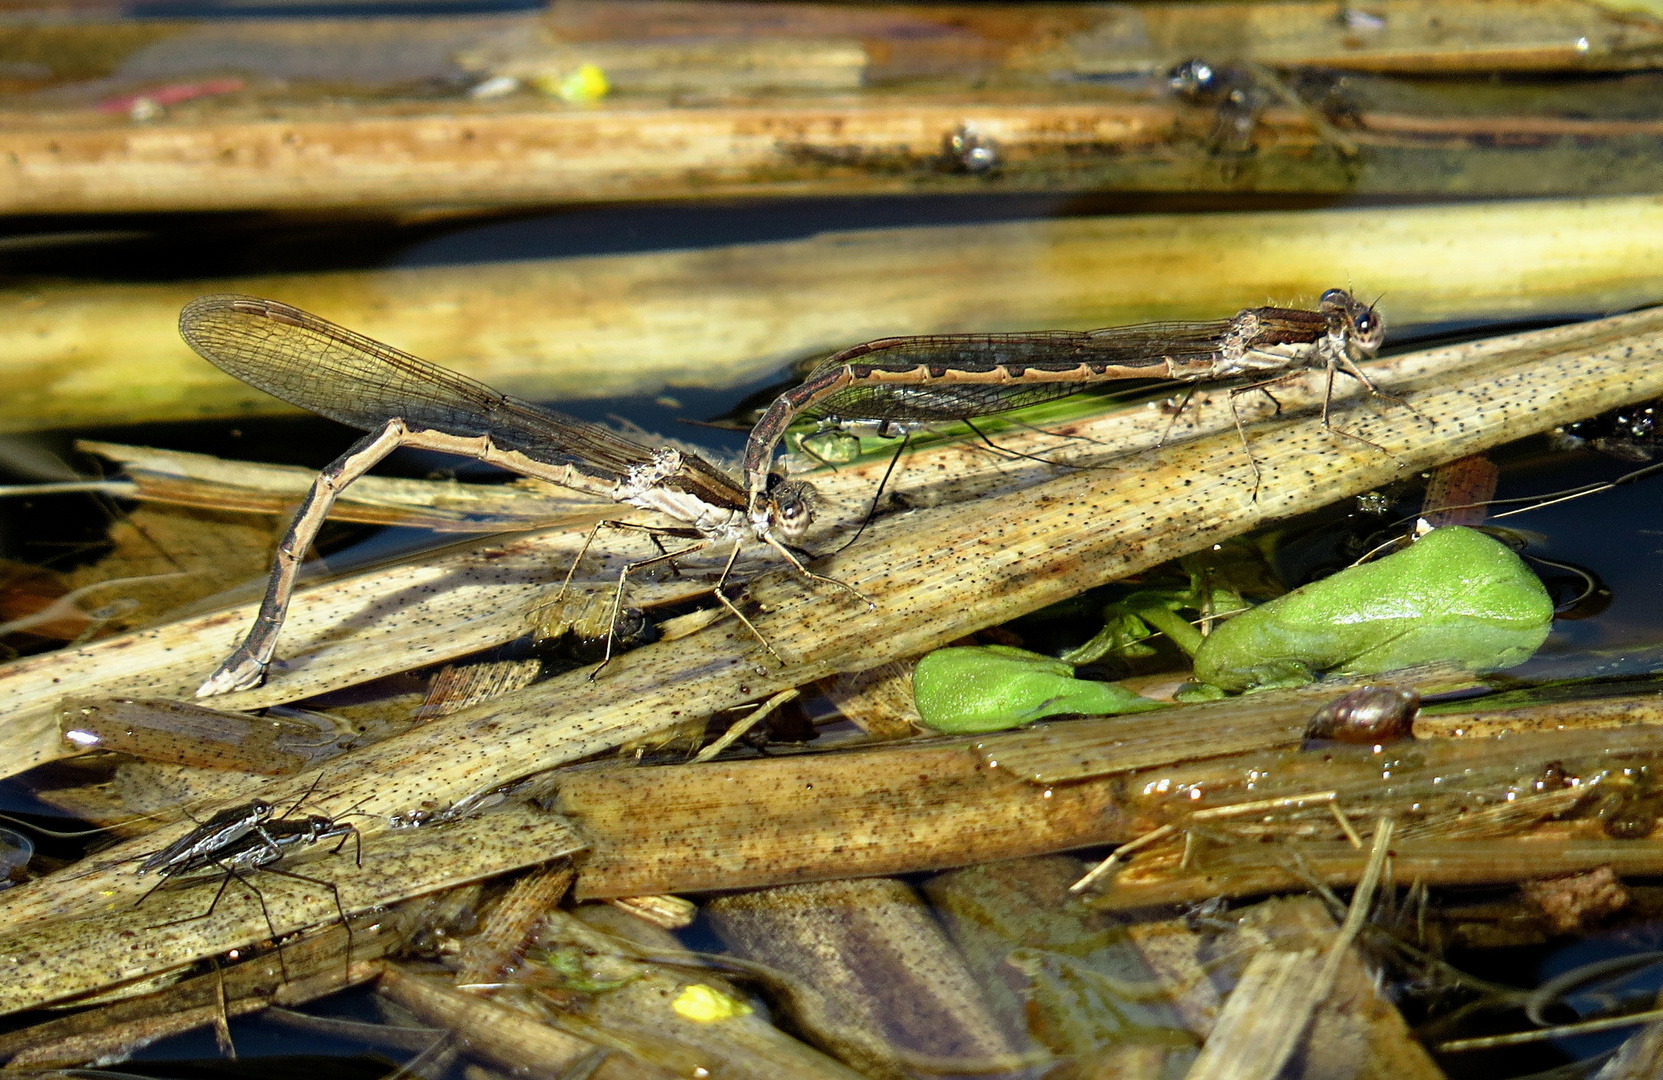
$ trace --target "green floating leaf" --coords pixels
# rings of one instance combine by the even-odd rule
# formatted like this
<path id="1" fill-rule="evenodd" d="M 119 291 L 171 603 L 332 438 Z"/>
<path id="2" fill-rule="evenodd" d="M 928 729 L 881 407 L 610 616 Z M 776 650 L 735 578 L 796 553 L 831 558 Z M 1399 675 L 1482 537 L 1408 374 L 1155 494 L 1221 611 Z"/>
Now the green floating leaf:
<path id="1" fill-rule="evenodd" d="M 1114 684 L 1074 679 L 1072 666 L 1060 660 L 1011 647 L 995 646 L 945 648 L 926 655 L 918 662 L 913 679 L 916 704 L 923 723 L 931 729 L 946 733 L 963 734 L 1005 730 L 1055 714 L 1111 715 L 1160 708 L 1164 704 L 1141 697 Z"/>
<path id="2" fill-rule="evenodd" d="M 1195 655 L 1195 673 L 1198 680 L 1230 690 L 1300 685 L 1312 681 L 1318 672 L 1367 674 L 1436 661 L 1478 669 L 1506 668 L 1527 660 L 1546 639 L 1553 617 L 1553 603 L 1539 579 L 1512 550 L 1482 533 L 1462 526 L 1433 530 L 1405 550 L 1303 587 L 1226 622 L 1210 635 Z"/>

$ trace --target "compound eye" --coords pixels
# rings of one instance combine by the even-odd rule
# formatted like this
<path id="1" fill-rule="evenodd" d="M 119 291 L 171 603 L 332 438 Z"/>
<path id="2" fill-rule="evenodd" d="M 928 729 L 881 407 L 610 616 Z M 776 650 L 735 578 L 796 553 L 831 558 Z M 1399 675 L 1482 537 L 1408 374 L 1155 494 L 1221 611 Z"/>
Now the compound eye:
<path id="1" fill-rule="evenodd" d="M 787 536 L 794 538 L 801 536 L 807 529 L 810 522 L 809 516 L 801 506 L 782 507 L 780 517 L 780 527 Z"/>
<path id="2" fill-rule="evenodd" d="M 805 482 L 789 482 L 778 484 L 773 491 L 776 520 L 780 529 L 788 538 L 797 539 L 807 532 L 814 519 L 815 507 L 815 494 L 811 486 Z"/>

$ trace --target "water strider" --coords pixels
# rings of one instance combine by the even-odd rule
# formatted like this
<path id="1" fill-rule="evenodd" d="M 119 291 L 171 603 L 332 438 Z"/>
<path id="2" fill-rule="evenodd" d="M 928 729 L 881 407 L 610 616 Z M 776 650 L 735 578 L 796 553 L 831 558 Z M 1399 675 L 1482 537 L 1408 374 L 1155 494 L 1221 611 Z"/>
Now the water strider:
<path id="1" fill-rule="evenodd" d="M 228 844 L 194 855 L 166 872 L 166 878 L 214 867 L 225 871 L 226 876 L 208 909 L 194 919 L 204 919 L 212 914 L 233 878 L 240 881 L 258 897 L 259 893 L 242 875 L 251 870 L 261 870 L 317 885 L 333 894 L 336 909 L 341 909 L 341 891 L 331 882 L 284 869 L 277 864 L 295 850 L 338 839 L 337 851 L 350 839 L 354 841 L 354 864 L 363 866 L 363 840 L 359 839 L 358 826 L 320 814 L 304 814 L 297 817 L 278 817 L 270 819 Z M 341 919 L 346 919 L 346 912 L 341 910 Z M 266 906 L 261 898 L 261 911 Z"/>
<path id="2" fill-rule="evenodd" d="M 801 384 L 776 398 L 751 431 L 743 463 L 754 528 L 764 528 L 774 515 L 768 494 L 780 481 L 771 471 L 773 451 L 788 428 L 802 416 L 832 421 L 939 423 L 961 421 L 1066 397 L 1093 385 L 1129 380 L 1158 379 L 1192 383 L 1248 376 L 1278 376 L 1302 369 L 1324 369 L 1328 380 L 1322 415 L 1327 425 L 1334 374 L 1343 370 L 1376 394 L 1380 392 L 1357 364 L 1374 356 L 1384 339 L 1384 321 L 1376 310 L 1340 288 L 1324 292 L 1316 311 L 1272 307 L 1246 308 L 1227 320 L 1143 323 L 1095 330 L 931 335 L 883 338 L 855 346 L 822 361 Z"/>
<path id="3" fill-rule="evenodd" d="M 171 879 L 197 871 L 217 869 L 226 874 L 215 897 L 204 913 L 187 921 L 210 916 L 234 878 L 259 897 L 259 892 L 242 875 L 253 870 L 279 874 L 326 888 L 335 896 L 336 907 L 340 908 L 338 889 L 333 883 L 299 874 L 275 865 L 297 848 L 308 847 L 333 839 L 340 839 L 337 852 L 349 837 L 357 844 L 355 863 L 361 866 L 361 843 L 357 826 L 323 815 L 311 814 L 294 817 L 267 818 L 233 840 L 212 847 L 204 846 L 186 857 L 160 869 L 162 879 L 156 887 Z"/>
<path id="4" fill-rule="evenodd" d="M 625 565 L 619 575 L 615 615 L 628 573 L 726 540 L 735 544 L 713 595 L 754 634 L 756 630 L 724 594 L 722 587 L 742 547 L 753 539 L 777 550 L 804 576 L 867 598 L 840 582 L 810 572 L 791 548 L 813 521 L 814 489 L 802 482 L 773 482 L 750 495 L 719 469 L 689 451 L 644 445 L 608 429 L 503 394 L 481 383 L 287 305 L 247 296 L 223 294 L 202 297 L 187 305 L 179 318 L 182 337 L 204 358 L 244 382 L 321 415 L 371 432 L 321 471 L 279 547 L 269 586 L 252 630 L 196 693 L 201 698 L 260 685 L 270 664 L 302 559 L 339 492 L 399 447 L 416 447 L 469 457 L 599 497 L 665 514 L 686 527 L 662 529 L 609 521 L 595 527 L 627 528 L 695 540 L 690 547 Z"/>
<path id="5" fill-rule="evenodd" d="M 271 803 L 259 798 L 219 811 L 167 846 L 143 858 L 135 871 L 140 874 L 157 873 L 161 879 L 134 904 L 139 905 L 169 877 L 216 862 L 230 852 L 240 850 L 251 835 L 256 845 L 275 850 L 276 846 L 271 830 L 280 822 L 289 821 L 294 813 L 314 794 L 322 778 L 321 772 L 306 792 L 280 815 Z"/>
<path id="6" fill-rule="evenodd" d="M 262 892 L 246 875 L 256 871 L 274 874 L 320 887 L 330 893 L 347 936 L 347 963 L 350 967 L 352 933 L 336 883 L 283 868 L 279 863 L 299 850 L 338 839 L 334 852 L 339 852 L 349 838 L 355 843 L 354 865 L 362 866 L 362 841 L 357 827 L 340 819 L 355 813 L 355 808 L 337 817 L 318 814 L 295 815 L 297 810 L 316 790 L 317 782 L 280 816 L 269 802 L 258 799 L 220 811 L 169 846 L 142 860 L 136 873 L 156 872 L 159 880 L 133 904 L 139 906 L 164 884 L 202 872 L 217 871 L 222 875 L 218 889 L 206 909 L 200 914 L 159 924 L 165 927 L 207 918 L 213 914 L 234 879 L 255 897 L 273 941 L 279 937 Z"/>
<path id="7" fill-rule="evenodd" d="M 263 800 L 256 799 L 220 811 L 168 846 L 151 854 L 140 862 L 137 872 L 141 874 L 155 872 L 163 879 L 192 867 L 197 866 L 240 843 L 250 833 L 263 828 L 275 812 L 273 805 Z"/>

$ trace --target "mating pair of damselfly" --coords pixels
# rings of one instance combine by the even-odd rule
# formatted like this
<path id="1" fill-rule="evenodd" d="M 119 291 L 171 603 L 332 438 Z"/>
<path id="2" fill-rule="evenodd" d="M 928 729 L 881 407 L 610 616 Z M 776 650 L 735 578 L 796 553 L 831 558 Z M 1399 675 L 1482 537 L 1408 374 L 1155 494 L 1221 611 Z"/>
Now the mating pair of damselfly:
<path id="1" fill-rule="evenodd" d="M 623 566 L 612 610 L 617 617 L 629 573 L 724 541 L 734 546 L 712 594 L 754 634 L 756 630 L 723 590 L 739 552 L 750 542 L 770 546 L 808 579 L 838 588 L 869 605 L 873 602 L 849 586 L 808 570 L 799 543 L 814 519 L 815 491 L 806 482 L 786 480 L 772 468 L 773 451 L 788 428 L 801 417 L 830 422 L 930 423 L 963 421 L 1069 395 L 1088 387 L 1128 380 L 1202 381 L 1280 377 L 1307 368 L 1326 371 L 1330 396 L 1335 372 L 1345 372 L 1376 391 L 1358 364 L 1377 352 L 1385 330 L 1378 312 L 1342 289 L 1325 292 L 1316 310 L 1251 307 L 1215 321 L 1150 323 L 1086 331 L 935 335 L 879 339 L 838 353 L 816 366 L 804 382 L 775 400 L 748 437 L 741 482 L 690 451 L 648 445 L 612 430 L 510 397 L 454 372 L 279 302 L 234 295 L 206 296 L 190 303 L 181 314 L 180 333 L 198 353 L 231 375 L 291 403 L 371 433 L 322 470 L 279 546 L 270 583 L 252 630 L 197 693 L 206 696 L 254 687 L 266 676 L 303 557 L 341 490 L 399 447 L 415 447 L 469 457 L 619 503 L 659 512 L 683 525 L 655 529 L 619 521 L 598 524 L 691 540 L 690 546 Z"/>

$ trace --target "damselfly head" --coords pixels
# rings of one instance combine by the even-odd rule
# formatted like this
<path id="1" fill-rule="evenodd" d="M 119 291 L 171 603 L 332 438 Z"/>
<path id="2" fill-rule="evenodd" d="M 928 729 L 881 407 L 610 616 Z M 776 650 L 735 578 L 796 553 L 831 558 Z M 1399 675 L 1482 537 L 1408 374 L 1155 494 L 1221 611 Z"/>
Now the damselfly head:
<path id="1" fill-rule="evenodd" d="M 772 523 L 787 542 L 796 542 L 804 536 L 813 522 L 818 502 L 818 495 L 812 484 L 805 481 L 787 481 L 775 474 L 771 475 L 767 497 L 770 504 Z"/>
<path id="2" fill-rule="evenodd" d="M 1385 320 L 1374 306 L 1363 304 L 1346 290 L 1335 288 L 1327 291 L 1320 297 L 1319 310 L 1327 318 L 1329 331 L 1344 336 L 1351 359 L 1358 360 L 1374 357 L 1383 343 L 1385 331 Z"/>

